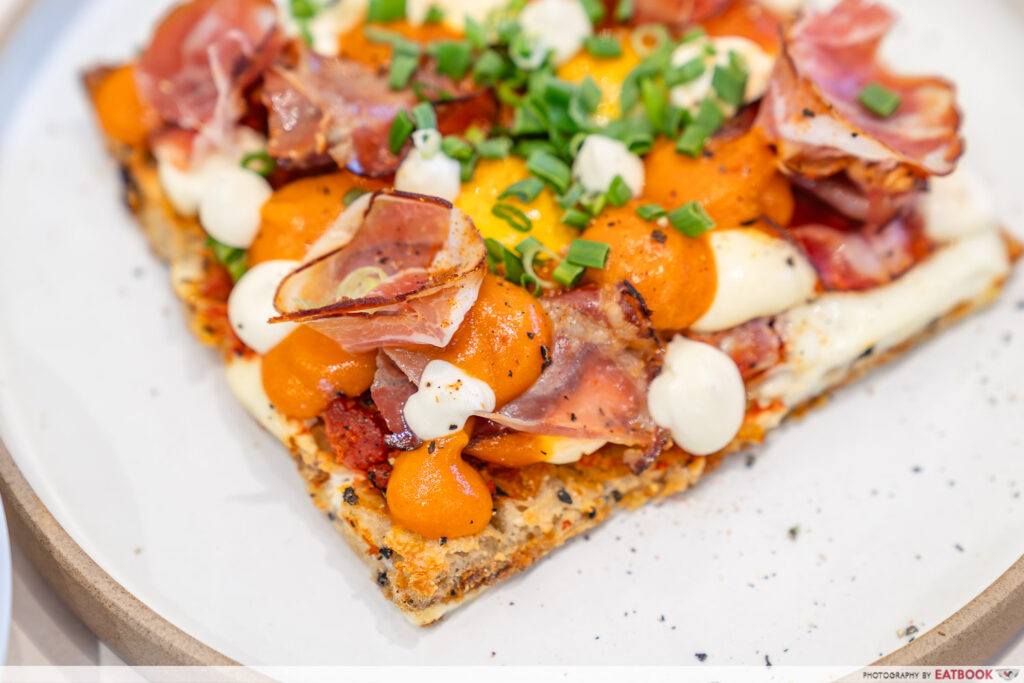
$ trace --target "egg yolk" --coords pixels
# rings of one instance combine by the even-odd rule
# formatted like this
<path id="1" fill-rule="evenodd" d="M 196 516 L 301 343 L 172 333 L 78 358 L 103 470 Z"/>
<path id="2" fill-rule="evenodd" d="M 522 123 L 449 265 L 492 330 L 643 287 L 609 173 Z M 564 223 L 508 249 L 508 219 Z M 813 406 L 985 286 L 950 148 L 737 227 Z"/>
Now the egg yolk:
<path id="1" fill-rule="evenodd" d="M 756 219 L 765 213 L 763 194 L 771 183 L 773 195 L 788 193 L 788 183 L 780 182 L 776 164 L 776 155 L 757 128 L 738 137 L 729 139 L 715 138 L 709 141 L 705 153 L 693 158 L 677 153 L 671 140 L 660 139 L 644 160 L 646 180 L 644 196 L 647 201 L 656 203 L 670 210 L 696 199 L 719 227 L 733 227 Z M 775 195 L 770 202 L 784 201 Z"/>
<path id="2" fill-rule="evenodd" d="M 489 490 L 480 473 L 462 459 L 461 454 L 468 441 L 468 436 L 464 430 L 453 435 L 425 443 L 415 450 L 401 453 L 396 457 L 386 491 L 386 498 L 391 517 L 397 523 L 428 538 L 451 538 L 475 534 L 483 530 L 491 518 L 493 501 Z"/>
<path id="3" fill-rule="evenodd" d="M 106 134 L 111 138 L 127 145 L 141 145 L 149 132 L 159 124 L 159 114 L 139 98 L 135 82 L 134 69 L 133 65 L 126 65 L 114 70 L 103 79 L 94 92 L 94 102 L 101 126 Z"/>
<path id="4" fill-rule="evenodd" d="M 627 279 L 643 297 L 651 313 L 652 324 L 658 329 L 675 330 L 687 328 L 705 313 L 713 302 L 716 288 L 716 273 L 714 257 L 706 237 L 688 238 L 670 226 L 662 227 L 639 217 L 635 211 L 640 202 L 634 200 L 622 207 L 607 209 L 581 235 L 585 239 L 607 243 L 611 247 L 605 269 L 587 269 L 583 281 L 613 286 Z"/>
<path id="5" fill-rule="evenodd" d="M 572 58 L 558 69 L 557 76 L 566 81 L 577 83 L 582 81 L 586 76 L 590 76 L 600 88 L 602 96 L 595 113 L 595 120 L 598 125 L 604 125 L 620 116 L 620 97 L 622 84 L 629 72 L 640 63 L 640 58 L 632 47 L 628 30 L 607 31 L 603 34 L 617 38 L 622 46 L 622 54 L 617 57 L 609 58 L 598 57 L 585 50 L 581 50 Z"/>
<path id="6" fill-rule="evenodd" d="M 455 205 L 469 216 L 484 237 L 495 239 L 511 250 L 527 235 L 518 231 L 503 219 L 493 215 L 492 210 L 502 192 L 510 185 L 529 176 L 525 161 L 518 157 L 511 156 L 501 160 L 485 160 L 480 162 L 471 181 L 463 186 Z M 557 253 L 579 235 L 577 231 L 561 222 L 564 210 L 559 207 L 551 190 L 546 188 L 527 206 L 512 197 L 501 200 L 522 210 L 533 224 L 529 234 Z"/>
<path id="7" fill-rule="evenodd" d="M 432 359 L 445 360 L 472 376 L 490 385 L 495 394 L 497 408 L 518 396 L 535 383 L 544 367 L 544 347 L 551 349 L 553 328 L 539 301 L 524 289 L 488 272 L 485 277 L 476 302 L 447 346 L 442 349 L 426 346 L 412 347 Z"/>
<path id="8" fill-rule="evenodd" d="M 352 354 L 346 351 L 332 339 L 307 326 L 299 326 L 262 358 L 262 383 L 269 400 L 281 412 L 296 419 L 308 419 L 321 415 L 338 392 L 349 396 L 358 396 L 371 387 L 376 369 L 376 352 Z"/>
<path id="9" fill-rule="evenodd" d="M 345 194 L 354 189 L 373 191 L 387 187 L 387 183 L 380 180 L 364 178 L 345 172 L 300 179 L 277 189 L 261 208 L 261 224 L 256 237 L 248 252 L 250 265 L 275 259 L 301 260 L 312 245 L 338 217 L 345 208 L 343 201 Z"/>

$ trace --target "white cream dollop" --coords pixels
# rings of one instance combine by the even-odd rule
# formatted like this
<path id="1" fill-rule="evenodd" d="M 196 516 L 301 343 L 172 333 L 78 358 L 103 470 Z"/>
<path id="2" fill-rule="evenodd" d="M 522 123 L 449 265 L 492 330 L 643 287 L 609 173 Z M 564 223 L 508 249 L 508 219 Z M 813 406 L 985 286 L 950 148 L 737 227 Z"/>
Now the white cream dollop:
<path id="1" fill-rule="evenodd" d="M 213 175 L 206 190 L 201 195 L 198 208 L 198 215 L 201 224 L 208 234 L 221 243 L 234 248 L 248 248 L 255 238 L 261 224 L 261 207 L 274 191 L 264 177 L 239 165 L 232 165 Z"/>
<path id="2" fill-rule="evenodd" d="M 407 399 L 403 412 L 407 424 L 415 435 L 425 441 L 449 435 L 463 428 L 468 418 L 476 412 L 493 412 L 496 400 L 493 389 L 485 382 L 473 377 L 447 361 L 433 360 L 426 365 L 421 376 L 418 390 Z"/>
<path id="3" fill-rule="evenodd" d="M 816 292 L 817 274 L 805 257 L 792 243 L 754 228 L 712 230 L 707 236 L 714 255 L 717 281 L 713 304 L 692 326 L 693 331 L 714 332 L 730 328 L 758 317 L 776 314 L 813 298 Z"/>
<path id="4" fill-rule="evenodd" d="M 266 354 L 298 326 L 291 322 L 269 323 L 269 319 L 279 315 L 274 306 L 274 299 L 281 281 L 300 265 L 298 261 L 282 260 L 273 260 L 257 264 L 244 273 L 232 289 L 228 301 L 228 317 L 232 328 L 241 341 L 258 353 Z"/>
<path id="5" fill-rule="evenodd" d="M 704 64 L 704 72 L 692 81 L 675 86 L 669 92 L 669 98 L 672 104 L 683 109 L 694 110 L 706 98 L 714 94 L 712 83 L 715 66 L 729 66 L 730 52 L 735 52 L 743 58 L 748 68 L 748 76 L 744 93 L 744 102 L 749 103 L 762 97 L 766 91 L 774 65 L 774 58 L 768 54 L 755 42 L 739 36 L 725 36 L 706 39 L 697 39 L 684 43 L 675 49 L 671 58 L 672 65 L 677 67 L 699 58 Z M 736 107 L 718 101 L 719 106 L 730 116 Z"/>
<path id="6" fill-rule="evenodd" d="M 580 148 L 572 167 L 573 175 L 588 192 L 606 192 L 616 176 L 620 176 L 635 197 L 642 194 L 645 183 L 645 171 L 642 159 L 630 150 L 622 141 L 599 134 L 587 135 Z"/>
<path id="7" fill-rule="evenodd" d="M 518 20 L 525 35 L 537 41 L 537 48 L 543 52 L 553 51 L 552 60 L 556 66 L 563 64 L 577 54 L 582 47 L 585 39 L 593 34 L 593 26 L 580 0 L 536 0 L 528 3 L 519 15 Z"/>
<path id="8" fill-rule="evenodd" d="M 461 190 L 461 168 L 459 162 L 436 149 L 431 149 L 417 143 L 410 150 L 396 172 L 394 187 L 398 190 L 443 198 L 453 203 L 458 197 Z"/>
<path id="9" fill-rule="evenodd" d="M 656 423 L 670 431 L 676 444 L 693 455 L 706 455 L 719 451 L 730 443 L 739 431 L 744 419 L 746 407 L 746 391 L 739 370 L 731 358 L 714 346 L 678 335 L 668 344 L 661 373 L 649 385 L 647 401 L 649 411 Z"/>
<path id="10" fill-rule="evenodd" d="M 157 171 L 161 186 L 175 211 L 186 216 L 199 215 L 200 222 L 205 230 L 217 240 L 231 247 L 246 248 L 250 246 L 260 225 L 260 209 L 272 192 L 269 183 L 259 174 L 241 167 L 241 160 L 247 154 L 265 149 L 266 141 L 261 135 L 246 127 L 238 127 L 227 148 L 213 151 L 196 150 L 187 168 L 179 167 L 175 158 L 181 152 L 174 147 L 162 148 L 158 146 L 154 151 L 157 161 Z"/>

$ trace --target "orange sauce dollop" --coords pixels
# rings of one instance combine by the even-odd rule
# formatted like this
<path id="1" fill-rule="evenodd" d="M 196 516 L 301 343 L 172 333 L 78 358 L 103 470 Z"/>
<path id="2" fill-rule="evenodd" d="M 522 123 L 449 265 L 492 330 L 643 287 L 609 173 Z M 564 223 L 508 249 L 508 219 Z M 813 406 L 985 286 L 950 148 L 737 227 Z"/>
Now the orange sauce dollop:
<path id="1" fill-rule="evenodd" d="M 671 227 L 661 227 L 656 223 L 644 220 L 636 214 L 636 207 L 644 201 L 631 202 L 620 208 L 611 208 L 602 213 L 582 234 L 581 238 L 608 243 L 611 250 L 604 270 L 588 269 L 584 277 L 585 281 L 605 285 L 615 285 L 624 280 L 629 280 L 641 295 L 652 312 L 651 319 L 656 328 L 673 330 L 686 328 L 699 318 L 712 305 L 716 287 L 716 274 L 714 258 L 706 237 L 690 238 Z"/>
<path id="2" fill-rule="evenodd" d="M 411 347 L 432 359 L 440 359 L 451 363 L 470 375 L 487 383 L 493 388 L 498 408 L 527 390 L 540 376 L 544 362 L 543 345 L 550 349 L 552 341 L 551 324 L 539 301 L 522 288 L 488 272 L 485 277 L 476 302 L 447 346 L 442 349 L 426 346 Z"/>
<path id="3" fill-rule="evenodd" d="M 392 48 L 389 43 L 372 41 L 365 31 L 366 25 L 359 23 L 347 32 L 339 36 L 339 57 L 355 60 L 370 66 L 377 66 L 385 63 L 391 58 Z M 441 23 L 413 25 L 403 19 L 376 27 L 384 31 L 397 34 L 410 41 L 422 44 L 440 40 L 461 38 L 461 34 Z"/>
<path id="4" fill-rule="evenodd" d="M 300 325 L 262 358 L 262 380 L 264 389 L 272 404 L 284 414 L 297 419 L 308 419 L 320 415 L 338 392 L 350 396 L 358 396 L 371 387 L 376 369 L 376 352 L 350 353 L 330 338 L 307 326 Z"/>
<path id="5" fill-rule="evenodd" d="M 646 181 L 644 196 L 647 201 L 657 203 L 670 210 L 696 199 L 719 227 L 735 227 L 766 215 L 782 225 L 788 223 L 792 210 L 792 198 L 787 180 L 777 171 L 776 155 L 760 131 L 755 128 L 735 138 L 714 138 L 709 141 L 705 153 L 695 158 L 676 153 L 672 140 L 659 140 L 645 160 Z"/>
<path id="6" fill-rule="evenodd" d="M 392 519 L 403 526 L 428 538 L 435 539 L 443 536 L 450 538 L 475 534 L 483 530 L 491 518 L 493 502 L 486 483 L 477 470 L 463 460 L 461 454 L 468 442 L 468 434 L 463 430 L 453 435 L 425 443 L 417 449 L 399 454 L 396 458 L 386 491 L 386 499 Z"/>
<path id="7" fill-rule="evenodd" d="M 133 65 L 126 65 L 114 70 L 103 79 L 94 91 L 94 101 L 101 127 L 110 138 L 127 145 L 137 146 L 143 143 L 148 133 L 159 124 L 159 114 L 140 99 L 136 86 Z"/>

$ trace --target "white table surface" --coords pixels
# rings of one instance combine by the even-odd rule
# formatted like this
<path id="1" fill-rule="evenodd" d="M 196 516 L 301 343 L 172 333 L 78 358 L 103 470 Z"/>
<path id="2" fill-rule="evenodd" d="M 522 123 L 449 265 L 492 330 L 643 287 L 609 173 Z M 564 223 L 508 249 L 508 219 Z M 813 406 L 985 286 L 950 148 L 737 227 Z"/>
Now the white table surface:
<path id="1" fill-rule="evenodd" d="M 96 638 L 60 600 L 38 575 L 15 545 L 12 549 L 13 561 L 13 616 L 6 664 L 12 666 L 37 666 L 52 665 L 63 666 L 116 665 L 125 664 L 112 650 Z M 1024 665 L 1024 632 L 1016 644 L 1000 655 L 994 663 L 1019 666 Z M 0 36 L 4 33 L 4 25 L 12 16 L 14 7 L 21 0 L 0 0 Z"/>

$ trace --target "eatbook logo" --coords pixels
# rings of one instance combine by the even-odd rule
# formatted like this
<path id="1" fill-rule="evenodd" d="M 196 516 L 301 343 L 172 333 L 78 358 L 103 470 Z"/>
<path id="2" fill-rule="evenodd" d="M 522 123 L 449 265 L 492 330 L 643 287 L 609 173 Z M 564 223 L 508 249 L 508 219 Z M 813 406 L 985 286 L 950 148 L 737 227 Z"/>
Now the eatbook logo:
<path id="1" fill-rule="evenodd" d="M 1005 681 L 1011 681 L 1017 679 L 1020 673 L 1020 669 L 1000 669 L 996 671 L 996 673 L 999 679 Z"/>

